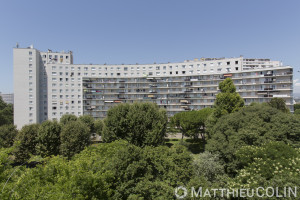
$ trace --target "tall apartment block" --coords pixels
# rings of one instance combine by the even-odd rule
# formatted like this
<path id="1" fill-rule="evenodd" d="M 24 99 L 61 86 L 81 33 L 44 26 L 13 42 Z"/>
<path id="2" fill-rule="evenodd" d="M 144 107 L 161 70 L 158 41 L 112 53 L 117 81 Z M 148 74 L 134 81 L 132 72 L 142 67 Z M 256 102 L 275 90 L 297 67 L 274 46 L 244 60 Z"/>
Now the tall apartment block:
<path id="1" fill-rule="evenodd" d="M 118 65 L 109 65 L 73 64 L 72 52 L 54 52 L 50 50 L 42 52 L 32 47 L 26 48 L 14 48 L 14 97 L 15 123 L 18 128 L 30 123 L 39 123 L 48 119 L 59 119 L 63 114 L 90 115 L 96 118 L 104 118 L 109 108 L 120 103 L 132 103 L 136 101 L 153 102 L 166 109 L 168 115 L 171 116 L 178 112 L 189 110 L 196 110 L 213 106 L 216 96 L 219 92 L 218 83 L 227 78 L 232 78 L 237 89 L 247 105 L 253 102 L 267 102 L 273 97 L 279 97 L 285 99 L 287 106 L 293 111 L 293 68 L 289 66 L 284 66 L 281 62 L 268 59 L 250 59 L 241 57 L 233 58 L 204 58 L 184 61 L 179 63 Z"/>

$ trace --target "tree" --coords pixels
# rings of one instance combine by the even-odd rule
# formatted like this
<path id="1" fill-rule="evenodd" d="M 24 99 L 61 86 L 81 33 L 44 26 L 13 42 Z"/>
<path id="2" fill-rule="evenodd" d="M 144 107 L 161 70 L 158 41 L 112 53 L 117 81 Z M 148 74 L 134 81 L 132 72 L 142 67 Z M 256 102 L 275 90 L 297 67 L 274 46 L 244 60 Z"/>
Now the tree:
<path id="1" fill-rule="evenodd" d="M 36 155 L 36 146 L 38 142 L 37 138 L 38 134 L 39 125 L 37 124 L 30 124 L 32 125 L 27 125 L 23 126 L 21 130 L 17 134 L 15 143 L 16 147 L 14 154 L 16 158 L 15 160 L 18 162 L 23 162 L 30 158 L 30 155 Z"/>
<path id="2" fill-rule="evenodd" d="M 104 120 L 104 126 L 102 136 L 103 142 L 111 142 L 120 139 L 124 139 L 135 145 L 140 146 L 144 146 L 148 145 L 157 146 L 164 143 L 164 138 L 166 134 L 166 130 L 167 120 L 166 111 L 159 108 L 156 104 L 152 103 L 135 103 L 133 104 L 120 104 L 109 109 L 107 116 Z"/>
<path id="3" fill-rule="evenodd" d="M 12 104 L 7 104 L 3 101 L 1 95 L 0 98 L 0 126 L 7 124 L 13 124 L 13 108 Z"/>
<path id="4" fill-rule="evenodd" d="M 94 121 L 94 123 L 95 133 L 100 136 L 102 135 L 103 127 L 104 125 L 102 120 L 100 119 L 98 119 Z"/>
<path id="5" fill-rule="evenodd" d="M 43 159 L 43 164 L 38 165 L 34 168 L 23 169 L 22 173 L 18 173 L 18 176 L 13 176 L 7 184 L 3 192 L 0 193 L 0 199 L 87 199 L 176 199 L 173 189 L 181 185 L 189 187 L 190 186 L 205 185 L 205 179 L 203 183 L 196 179 L 193 179 L 194 175 L 190 153 L 182 145 L 175 145 L 170 148 L 166 146 L 153 147 L 149 146 L 142 148 L 127 142 L 123 140 L 110 143 L 103 143 L 96 146 L 90 146 L 69 160 L 63 157 L 56 156 Z M 0 188 L 2 189 L 6 179 L 0 179 Z M 0 150 L 0 171 L 2 166 L 2 153 Z M 7 160 L 7 155 L 5 155 L 3 160 Z"/>
<path id="6" fill-rule="evenodd" d="M 94 121 L 95 121 L 93 117 L 89 115 L 83 115 L 79 117 L 78 120 L 82 122 L 87 125 L 87 126 L 90 130 L 90 133 L 94 133 L 95 132 Z"/>
<path id="7" fill-rule="evenodd" d="M 225 79 L 225 80 L 219 83 L 219 88 L 221 91 L 218 95 L 217 93 L 215 104 L 215 108 L 216 108 L 214 113 L 217 118 L 221 117 L 223 115 L 238 111 L 238 110 L 244 106 L 244 101 L 236 91 L 236 89 L 232 79 L 228 78 Z"/>
<path id="8" fill-rule="evenodd" d="M 182 134 L 182 138 L 183 140 L 183 136 L 189 137 L 193 137 L 194 139 L 198 138 L 200 133 L 202 139 L 205 140 L 205 123 L 208 118 L 212 113 L 213 109 L 209 108 L 205 108 L 197 111 L 192 111 L 182 112 L 175 114 L 170 120 L 170 126 L 172 131 L 175 132 L 173 131 L 181 132 Z"/>
<path id="9" fill-rule="evenodd" d="M 299 170 L 300 162 L 300 153 L 299 149 L 295 149 L 289 145 L 288 145 L 283 142 L 270 142 L 266 143 L 259 147 L 251 146 L 245 146 L 238 150 L 236 154 L 241 170 L 239 170 L 237 176 L 230 181 L 228 185 L 231 188 L 250 188 L 265 187 L 282 188 L 290 186 L 295 187 L 300 187 L 300 182 L 299 184 L 300 176 Z M 282 190 L 279 190 L 281 196 L 282 194 Z"/>
<path id="10" fill-rule="evenodd" d="M 60 137 L 61 143 L 60 150 L 61 154 L 69 158 L 83 150 L 84 148 L 90 144 L 90 135 L 89 128 L 83 123 L 79 121 L 69 121 L 62 129 Z"/>
<path id="11" fill-rule="evenodd" d="M 7 148 L 12 146 L 14 142 L 16 135 L 17 137 L 18 132 L 16 128 L 17 127 L 12 124 L 6 124 L 8 125 L 4 125 L 0 126 L 0 148 Z"/>
<path id="12" fill-rule="evenodd" d="M 282 111 L 283 112 L 287 113 L 290 112 L 288 108 L 286 107 L 286 103 L 284 99 L 280 98 L 272 98 L 270 102 L 267 103 L 272 107 Z"/>
<path id="13" fill-rule="evenodd" d="M 229 174 L 234 174 L 236 169 L 238 168 L 236 161 L 235 154 L 236 151 L 243 146 L 250 145 L 258 146 L 266 142 L 273 141 L 282 141 L 290 144 L 295 147 L 299 147 L 300 135 L 300 120 L 290 113 L 284 113 L 272 107 L 261 104 L 256 104 L 256 105 L 245 107 L 237 112 L 221 117 L 213 127 L 209 127 L 208 131 L 210 135 L 206 147 L 207 150 L 215 154 L 219 154 L 225 164 L 226 169 Z"/>
<path id="14" fill-rule="evenodd" d="M 67 114 L 63 115 L 60 119 L 60 124 L 65 125 L 69 122 L 72 121 L 77 121 L 78 118 L 74 115 L 70 114 Z"/>
<path id="15" fill-rule="evenodd" d="M 299 110 L 300 110 L 300 104 L 298 103 L 296 104 L 294 104 L 294 111 Z"/>
<path id="16" fill-rule="evenodd" d="M 202 153 L 194 155 L 194 159 L 193 163 L 195 170 L 196 176 L 199 177 L 203 176 L 204 177 L 211 183 L 225 181 L 225 172 L 224 167 L 221 163 L 219 159 L 219 156 L 206 151 Z"/>
<path id="17" fill-rule="evenodd" d="M 44 121 L 40 126 L 38 131 L 37 140 L 37 153 L 44 157 L 46 157 L 52 155 L 58 155 L 59 153 L 60 141 L 60 137 L 61 127 L 57 121 Z"/>

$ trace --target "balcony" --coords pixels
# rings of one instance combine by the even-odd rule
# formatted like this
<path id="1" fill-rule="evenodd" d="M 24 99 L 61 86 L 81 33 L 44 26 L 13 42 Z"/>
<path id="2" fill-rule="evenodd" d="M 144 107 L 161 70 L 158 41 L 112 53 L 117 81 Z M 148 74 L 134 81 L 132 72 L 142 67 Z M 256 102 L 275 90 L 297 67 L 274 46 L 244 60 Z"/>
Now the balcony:
<path id="1" fill-rule="evenodd" d="M 275 81 L 271 80 L 265 80 L 264 83 L 273 83 Z"/>
<path id="2" fill-rule="evenodd" d="M 119 88 L 125 88 L 125 86 L 119 86 Z"/>
<path id="3" fill-rule="evenodd" d="M 183 80 L 185 81 L 191 81 L 191 79 L 190 78 L 186 78 L 186 79 Z"/>
<path id="4" fill-rule="evenodd" d="M 264 90 L 268 90 L 269 92 L 269 90 L 273 90 L 273 88 L 264 88 Z"/>
<path id="5" fill-rule="evenodd" d="M 185 90 L 184 93 L 194 92 L 193 91 L 193 90 Z"/>
<path id="6" fill-rule="evenodd" d="M 264 76 L 273 76 L 273 74 L 264 74 Z"/>

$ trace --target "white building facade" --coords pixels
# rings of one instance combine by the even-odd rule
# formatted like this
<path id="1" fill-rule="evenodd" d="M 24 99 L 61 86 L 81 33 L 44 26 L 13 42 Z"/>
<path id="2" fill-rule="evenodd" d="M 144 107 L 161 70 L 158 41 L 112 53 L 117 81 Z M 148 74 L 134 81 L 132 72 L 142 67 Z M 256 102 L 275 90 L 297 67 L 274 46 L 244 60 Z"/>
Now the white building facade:
<path id="1" fill-rule="evenodd" d="M 73 64 L 73 57 L 72 52 L 53 52 L 49 49 L 46 53 L 31 47 L 27 48 L 14 48 L 14 117 L 15 123 L 19 129 L 25 124 L 38 123 L 48 119 L 58 121 L 63 114 L 73 114 L 77 116 L 88 114 L 96 118 L 104 118 L 108 109 L 119 103 L 130 103 L 137 101 L 155 102 L 161 107 L 166 109 L 169 116 L 185 110 L 196 110 L 212 106 L 219 90 L 217 85 L 227 77 L 232 78 L 240 95 L 244 98 L 246 106 L 253 102 L 267 102 L 273 97 L 279 97 L 284 98 L 288 107 L 293 111 L 293 69 L 289 66 L 284 66 L 281 62 L 268 59 L 249 59 L 241 57 L 233 58 L 204 58 L 184 61 L 179 63 L 119 65 L 95 65 Z"/>

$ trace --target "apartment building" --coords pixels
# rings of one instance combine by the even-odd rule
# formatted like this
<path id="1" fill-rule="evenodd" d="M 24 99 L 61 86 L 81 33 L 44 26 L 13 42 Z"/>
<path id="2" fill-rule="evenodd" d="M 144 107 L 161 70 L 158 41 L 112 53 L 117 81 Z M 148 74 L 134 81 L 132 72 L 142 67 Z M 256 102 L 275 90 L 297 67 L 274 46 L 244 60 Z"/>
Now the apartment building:
<path id="1" fill-rule="evenodd" d="M 0 92 L 0 96 L 1 96 L 3 101 L 8 104 L 13 104 L 14 102 L 14 94 L 10 93 L 8 94 L 4 94 Z"/>
<path id="2" fill-rule="evenodd" d="M 273 97 L 280 97 L 285 99 L 288 107 L 293 111 L 293 69 L 289 66 L 284 66 L 281 62 L 268 59 L 250 59 L 241 57 L 233 58 L 201 58 L 177 63 L 151 64 L 109 65 L 73 64 L 73 57 L 72 52 L 54 52 L 50 50 L 42 52 L 32 47 L 26 48 L 14 48 L 14 79 L 15 123 L 19 128 L 28 123 L 39 123 L 48 119 L 59 119 L 64 114 L 73 114 L 79 116 L 85 114 L 91 115 L 96 118 L 104 118 L 109 108 L 119 103 L 131 103 L 136 101 L 155 102 L 161 107 L 166 109 L 169 116 L 181 111 L 201 109 L 212 106 L 219 91 L 218 83 L 228 77 L 233 79 L 239 93 L 244 99 L 247 106 L 252 102 L 267 102 Z"/>

